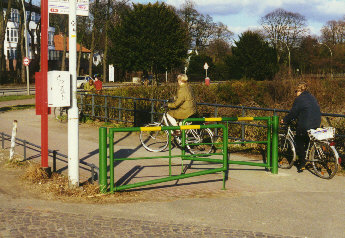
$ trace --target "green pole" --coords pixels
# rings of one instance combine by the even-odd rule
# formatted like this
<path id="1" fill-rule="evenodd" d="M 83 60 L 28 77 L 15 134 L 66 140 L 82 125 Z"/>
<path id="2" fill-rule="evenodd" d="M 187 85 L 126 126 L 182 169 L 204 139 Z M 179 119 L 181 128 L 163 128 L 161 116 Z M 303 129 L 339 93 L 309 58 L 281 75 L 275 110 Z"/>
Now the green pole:
<path id="1" fill-rule="evenodd" d="M 109 133 L 110 134 L 109 139 L 109 162 L 110 166 L 109 167 L 110 185 L 110 192 L 114 192 L 115 188 L 114 177 L 114 133 L 111 129 Z"/>
<path id="2" fill-rule="evenodd" d="M 101 193 L 105 193 L 107 189 L 107 128 L 103 127 L 102 127 L 100 128 L 99 129 L 99 179 L 100 191 Z"/>
<path id="3" fill-rule="evenodd" d="M 271 159 L 271 155 L 272 141 L 272 119 L 270 116 L 267 121 L 267 144 L 266 161 L 267 166 L 266 168 L 271 170 L 272 173 Z"/>
<path id="4" fill-rule="evenodd" d="M 277 116 L 273 116 L 272 119 L 272 171 L 270 171 L 274 174 L 278 174 L 278 133 L 279 121 L 279 117 Z"/>
<path id="5" fill-rule="evenodd" d="M 223 188 L 221 189 L 225 190 L 225 183 L 228 178 L 229 169 L 228 156 L 228 127 L 223 126 L 222 128 L 223 130 L 223 167 L 225 170 L 223 172 Z"/>

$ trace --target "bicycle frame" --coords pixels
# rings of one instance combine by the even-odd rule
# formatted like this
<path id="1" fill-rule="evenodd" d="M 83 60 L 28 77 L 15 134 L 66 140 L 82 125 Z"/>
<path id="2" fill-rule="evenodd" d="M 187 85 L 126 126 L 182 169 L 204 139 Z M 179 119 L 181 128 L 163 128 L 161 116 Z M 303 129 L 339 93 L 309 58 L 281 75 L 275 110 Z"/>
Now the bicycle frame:
<path id="1" fill-rule="evenodd" d="M 323 140 L 321 141 L 310 138 L 307 149 L 305 157 L 305 160 L 311 162 L 316 162 L 320 160 L 316 159 L 309 159 L 309 155 L 311 150 L 311 147 L 314 146 L 316 147 L 316 151 L 318 154 L 320 159 L 321 158 L 324 156 L 324 152 L 323 151 L 318 144 L 319 143 L 325 143 L 329 145 L 331 143 L 327 140 Z M 289 125 L 288 128 L 285 139 L 284 144 L 284 148 L 286 143 L 287 138 L 290 138 L 291 140 L 294 144 L 296 147 L 296 144 L 294 138 L 294 133 L 291 129 Z M 338 155 L 336 155 L 337 157 L 337 161 L 336 159 L 337 164 L 339 164 L 338 157 Z M 333 146 L 332 146 L 330 147 L 335 147 Z"/>

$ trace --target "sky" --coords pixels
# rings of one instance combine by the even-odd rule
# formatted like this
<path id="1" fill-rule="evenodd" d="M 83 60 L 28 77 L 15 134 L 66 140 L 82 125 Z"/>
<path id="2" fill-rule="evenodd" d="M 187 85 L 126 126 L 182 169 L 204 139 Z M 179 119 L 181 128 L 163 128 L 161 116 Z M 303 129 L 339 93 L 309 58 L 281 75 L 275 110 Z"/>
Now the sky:
<path id="1" fill-rule="evenodd" d="M 278 8 L 281 8 L 287 11 L 301 14 L 306 18 L 310 33 L 312 35 L 320 36 L 320 30 L 328 21 L 345 19 L 345 0 L 194 0 L 196 10 L 203 15 L 210 15 L 216 23 L 221 22 L 229 27 L 228 29 L 238 35 L 249 29 L 256 29 L 260 26 L 259 22 L 260 18 L 273 11 Z M 177 8 L 181 7 L 185 0 L 162 0 L 158 2 L 164 2 Z M 155 3 L 157 1 L 145 0 L 132 0 L 133 3 L 140 3 L 145 4 L 149 2 Z"/>

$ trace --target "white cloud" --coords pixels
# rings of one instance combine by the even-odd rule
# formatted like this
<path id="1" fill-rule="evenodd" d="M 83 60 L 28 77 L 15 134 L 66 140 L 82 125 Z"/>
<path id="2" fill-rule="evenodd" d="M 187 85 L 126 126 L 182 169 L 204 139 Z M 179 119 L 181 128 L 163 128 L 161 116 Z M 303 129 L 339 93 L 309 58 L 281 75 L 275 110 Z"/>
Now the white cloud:
<path id="1" fill-rule="evenodd" d="M 321 21 L 325 19 L 329 20 L 334 19 L 338 19 L 345 15 L 345 0 L 263 0 L 259 1 L 253 0 L 195 0 L 196 7 L 202 14 L 217 15 L 224 15 L 244 13 L 249 14 L 254 14 L 261 17 L 277 8 L 282 8 L 286 10 L 299 13 L 305 16 L 307 19 Z M 186 1 L 182 0 L 168 0 L 163 2 L 165 2 L 176 7 L 179 7 Z"/>
<path id="2" fill-rule="evenodd" d="M 194 0 L 196 8 L 199 12 L 205 15 L 207 14 L 213 17 L 216 22 L 222 22 L 228 26 L 230 30 L 236 33 L 240 33 L 257 24 L 261 17 L 262 17 L 278 8 L 282 8 L 288 11 L 301 14 L 306 18 L 312 34 L 319 34 L 320 28 L 328 22 L 326 21 L 343 19 L 345 16 L 345 0 L 260 0 Z M 157 0 L 174 6 L 177 8 L 181 7 L 185 2 L 185 0 Z M 152 2 L 156 2 L 156 0 L 133 0 L 133 2 L 139 2 L 143 3 Z"/>

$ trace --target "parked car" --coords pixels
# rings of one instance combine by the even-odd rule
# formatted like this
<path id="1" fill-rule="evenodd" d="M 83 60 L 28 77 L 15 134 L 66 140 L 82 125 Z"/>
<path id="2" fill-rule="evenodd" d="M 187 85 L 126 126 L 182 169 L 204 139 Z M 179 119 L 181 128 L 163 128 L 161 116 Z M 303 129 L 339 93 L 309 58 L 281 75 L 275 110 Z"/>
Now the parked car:
<path id="1" fill-rule="evenodd" d="M 93 79 L 89 76 L 87 75 L 85 76 L 78 76 L 77 79 L 77 88 L 79 88 L 83 89 L 85 84 L 87 83 L 89 79 Z"/>

